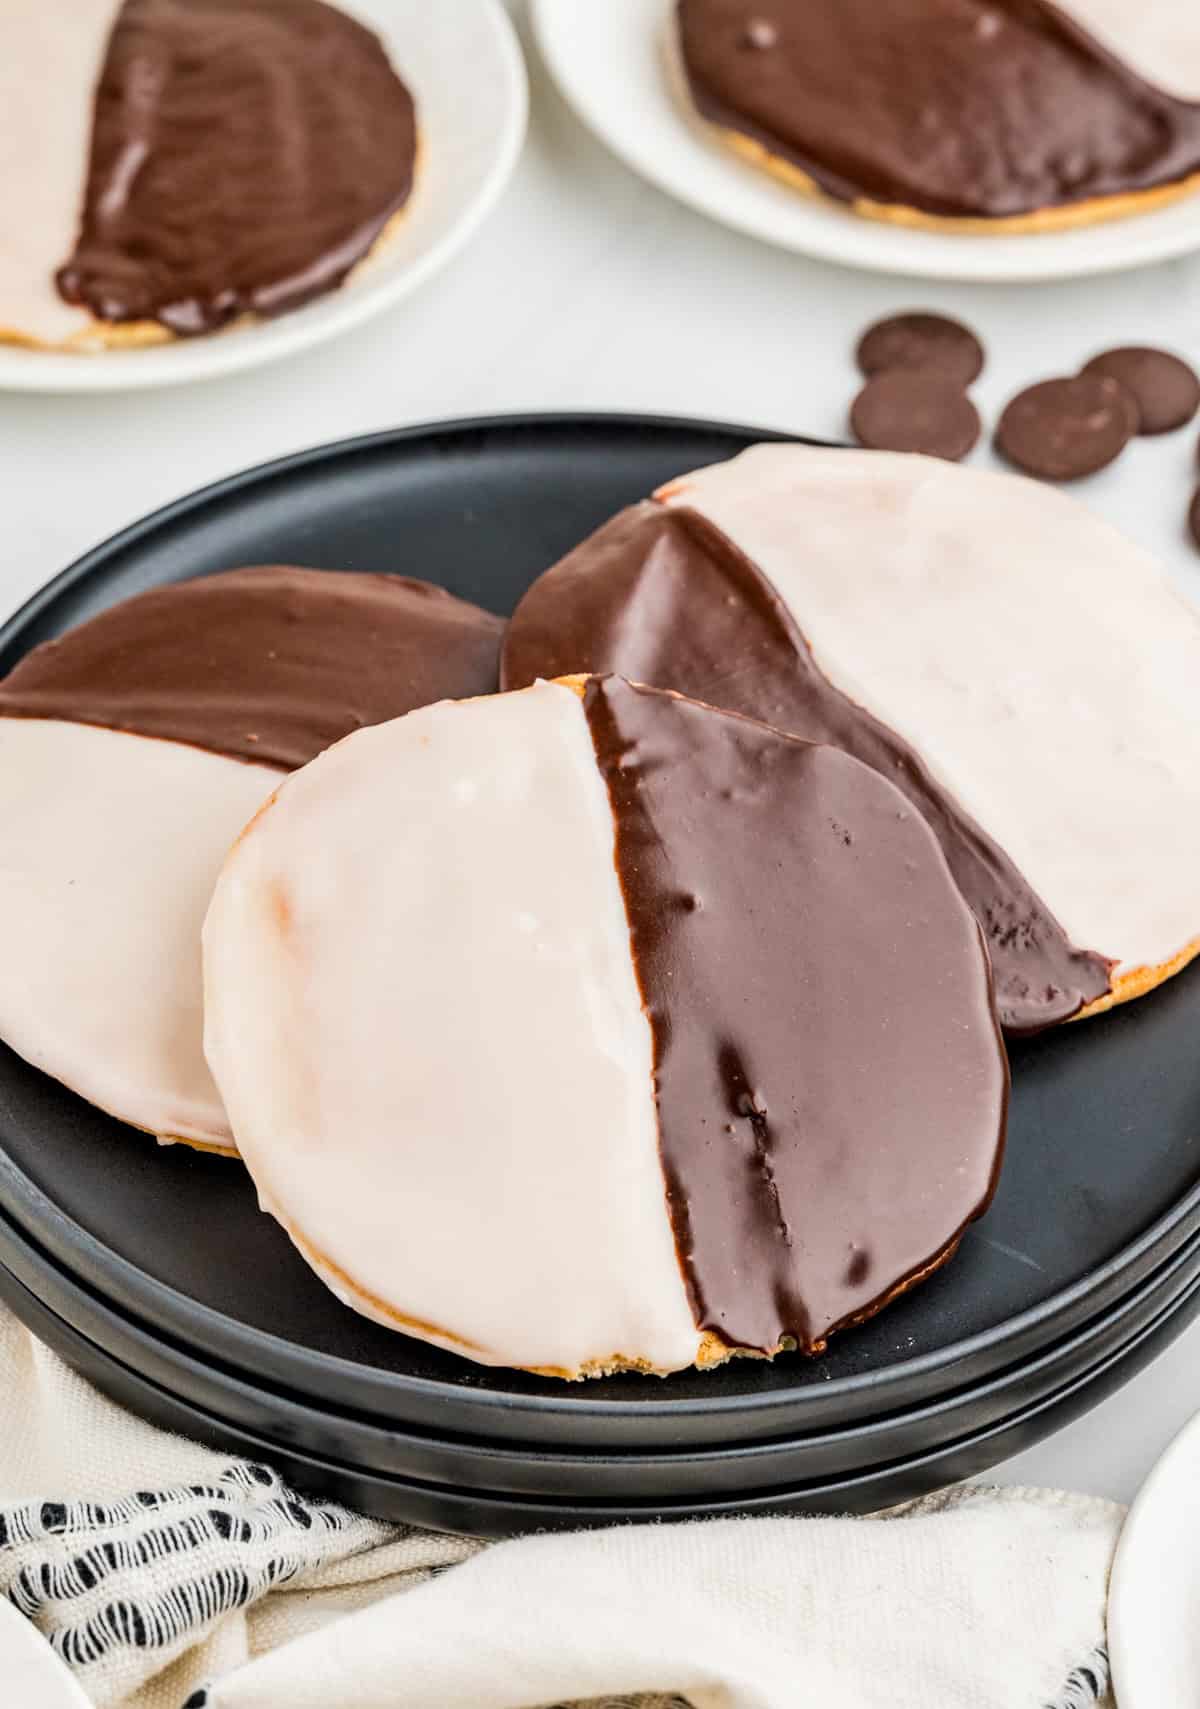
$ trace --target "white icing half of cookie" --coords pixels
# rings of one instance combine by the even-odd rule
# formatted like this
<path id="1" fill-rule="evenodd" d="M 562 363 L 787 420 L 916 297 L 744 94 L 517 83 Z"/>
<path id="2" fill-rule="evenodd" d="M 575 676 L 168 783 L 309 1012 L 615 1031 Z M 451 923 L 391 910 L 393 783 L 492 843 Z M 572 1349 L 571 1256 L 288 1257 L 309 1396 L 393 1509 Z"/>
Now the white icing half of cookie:
<path id="1" fill-rule="evenodd" d="M 94 93 L 120 0 L 0 0 L 0 297 L 0 333 L 49 344 L 64 343 L 91 326 L 88 312 L 68 305 L 58 295 L 54 276 L 73 251 L 88 167 Z"/>
<path id="2" fill-rule="evenodd" d="M 1165 965 L 1200 935 L 1200 618 L 1145 553 L 1075 501 L 1034 481 L 913 456 L 764 445 L 674 482 L 658 496 L 706 516 L 754 561 L 785 600 L 827 679 L 916 748 L 936 778 L 1007 853 L 1077 946 L 1116 960 L 1120 971 Z"/>
<path id="3" fill-rule="evenodd" d="M 233 839 L 280 779 L 281 773 L 174 743 L 61 721 L 3 718 L 0 723 L 0 1036 L 23 1057 L 114 1116 L 160 1136 L 231 1149 L 230 1130 L 203 1054 L 200 930 L 217 874 Z"/>
<path id="4" fill-rule="evenodd" d="M 352 735 L 289 779 L 231 853 L 204 928 L 207 1052 L 259 1195 L 334 1289 L 359 1309 L 484 1362 L 574 1372 L 625 1357 L 666 1371 L 691 1365 L 700 1347 L 668 1219 L 653 1100 L 651 1028 L 641 1006 L 615 855 L 614 819 L 581 703 L 571 689 L 542 682 L 517 694 L 433 706 Z"/>
<path id="5" fill-rule="evenodd" d="M 1057 0 L 1060 10 L 1090 32 L 1108 50 L 1158 88 L 1185 100 L 1200 101 L 1200 9 L 1193 0 Z"/>

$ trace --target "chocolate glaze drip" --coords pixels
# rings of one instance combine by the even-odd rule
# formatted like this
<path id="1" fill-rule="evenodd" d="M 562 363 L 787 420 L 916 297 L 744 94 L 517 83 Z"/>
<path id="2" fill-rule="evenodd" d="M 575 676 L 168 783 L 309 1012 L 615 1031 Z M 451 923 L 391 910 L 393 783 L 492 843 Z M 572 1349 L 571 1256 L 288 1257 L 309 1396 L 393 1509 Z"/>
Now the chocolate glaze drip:
<path id="1" fill-rule="evenodd" d="M 490 693 L 496 689 L 502 620 L 427 583 L 394 576 L 271 566 L 235 570 L 138 594 L 30 653 L 0 683 L 0 716 L 67 720 L 166 739 L 286 769 L 298 768 L 352 730 L 389 719 L 436 700 Z"/>
<path id="2" fill-rule="evenodd" d="M 246 312 L 279 314 L 339 285 L 411 194 L 417 143 L 414 103 L 373 33 L 322 0 L 125 0 L 113 29 L 95 101 L 90 159 L 79 238 L 57 279 L 60 295 L 106 321 L 157 320 L 179 336 L 207 332 Z"/>
<path id="3" fill-rule="evenodd" d="M 819 669 L 792 615 L 763 574 L 723 534 L 696 513 L 647 501 L 624 511 L 540 578 L 522 600 L 509 627 L 501 663 L 504 688 L 575 672 L 609 672 L 684 693 L 847 751 L 893 782 L 928 821 L 988 940 L 1003 1023 L 1012 1032 L 1029 1032 L 1065 1019 L 1109 990 L 1111 965 L 1100 956 L 1076 948 L 1006 854 L 934 779 L 912 747 L 829 683 Z"/>
<path id="4" fill-rule="evenodd" d="M 1200 171 L 1200 107 L 1157 90 L 1048 0 L 678 0 L 677 16 L 683 64 L 692 100 L 705 119 L 760 143 L 771 155 L 796 165 L 832 197 L 896 204 L 941 217 L 1017 217 L 1057 206 L 1169 185 Z M 773 26 L 771 45 L 755 46 L 749 29 L 761 20 Z"/>
<path id="5" fill-rule="evenodd" d="M 981 937 L 928 827 L 893 786 L 851 757 L 676 696 L 606 678 L 589 682 L 583 702 L 615 817 L 617 864 L 629 919 L 635 966 L 653 1033 L 660 1146 L 675 1237 L 697 1322 L 733 1346 L 771 1352 L 787 1337 L 814 1353 L 834 1329 L 868 1316 L 951 1254 L 965 1228 L 990 1202 L 1000 1163 L 1009 1080 Z"/>

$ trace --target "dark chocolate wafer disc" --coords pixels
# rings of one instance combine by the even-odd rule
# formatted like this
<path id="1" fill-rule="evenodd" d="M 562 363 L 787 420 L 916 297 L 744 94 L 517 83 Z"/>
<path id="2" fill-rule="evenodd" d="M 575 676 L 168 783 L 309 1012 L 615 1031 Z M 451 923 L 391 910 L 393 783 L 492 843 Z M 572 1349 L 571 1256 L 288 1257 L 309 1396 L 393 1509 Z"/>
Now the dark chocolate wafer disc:
<path id="1" fill-rule="evenodd" d="M 1122 347 L 1100 353 L 1084 366 L 1083 374 L 1106 375 L 1121 384 L 1135 401 L 1139 414 L 1138 432 L 1143 435 L 1155 435 L 1176 430 L 1192 420 L 1200 407 L 1200 378 L 1189 364 L 1167 351 L 1149 347 Z"/>
<path id="2" fill-rule="evenodd" d="M 898 369 L 877 373 L 867 382 L 852 404 L 850 423 L 857 442 L 870 449 L 922 453 L 954 461 L 962 460 L 977 442 L 982 428 L 977 410 L 960 386 L 938 373 Z"/>
<path id="3" fill-rule="evenodd" d="M 899 369 L 933 372 L 963 387 L 969 386 L 981 373 L 985 359 L 983 347 L 976 335 L 962 323 L 948 317 L 926 312 L 908 312 L 883 319 L 868 328 L 860 340 L 856 354 L 860 371 L 869 378 L 877 373 Z"/>
<path id="4" fill-rule="evenodd" d="M 1133 397 L 1113 378 L 1093 372 L 1073 377 L 1047 380 L 1025 389 L 1012 400 L 1002 414 L 995 436 L 996 449 L 1009 461 L 1030 474 L 1046 480 L 1069 481 L 1097 472 L 1115 459 L 1138 430 L 1138 411 Z"/>

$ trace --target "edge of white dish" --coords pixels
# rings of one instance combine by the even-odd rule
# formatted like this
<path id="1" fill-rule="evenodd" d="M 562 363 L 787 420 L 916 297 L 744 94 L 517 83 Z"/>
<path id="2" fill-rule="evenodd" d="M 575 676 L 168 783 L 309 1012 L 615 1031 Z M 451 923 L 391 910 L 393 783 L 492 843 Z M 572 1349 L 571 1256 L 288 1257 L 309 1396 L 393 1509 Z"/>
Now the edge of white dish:
<path id="1" fill-rule="evenodd" d="M 1132 1505 L 1118 1543 L 1110 1579 L 1108 1637 L 1113 1686 L 1119 1709 L 1163 1709 L 1193 1701 L 1200 1675 L 1200 1413 L 1175 1438 L 1153 1468 Z"/>
<path id="2" fill-rule="evenodd" d="M 0 1596 L 0 1671 L 6 1702 L 24 1709 L 90 1709 L 90 1701 L 79 1684 L 39 1631 L 6 1599 Z"/>

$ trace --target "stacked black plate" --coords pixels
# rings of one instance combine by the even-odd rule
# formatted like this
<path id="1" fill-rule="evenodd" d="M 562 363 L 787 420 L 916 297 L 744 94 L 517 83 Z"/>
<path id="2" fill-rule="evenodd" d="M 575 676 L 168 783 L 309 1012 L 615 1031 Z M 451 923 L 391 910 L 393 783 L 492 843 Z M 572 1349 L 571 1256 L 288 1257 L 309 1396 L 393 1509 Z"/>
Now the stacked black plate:
<path id="1" fill-rule="evenodd" d="M 178 1148 L 161 1150 L 0 1050 L 0 1293 L 35 1331 L 114 1396 L 157 1422 L 279 1465 L 292 1480 L 383 1516 L 478 1533 L 711 1512 L 874 1508 L 982 1470 L 1039 1439 L 1127 1380 L 1200 1310 L 1200 966 L 1128 1009 L 1015 1046 L 1009 1157 L 996 1205 L 948 1268 L 865 1327 L 838 1337 L 822 1360 L 738 1361 L 716 1372 L 567 1385 L 479 1367 L 382 1329 L 342 1307 L 297 1258 L 236 1163 Z M 132 592 L 239 563 L 279 561 L 419 574 L 500 612 L 554 559 L 620 506 L 686 469 L 732 454 L 759 435 L 732 428 L 647 419 L 566 417 L 485 421 L 374 437 L 292 458 L 209 489 L 127 531 L 69 570 L 0 632 L 0 674 L 29 647 Z"/>

